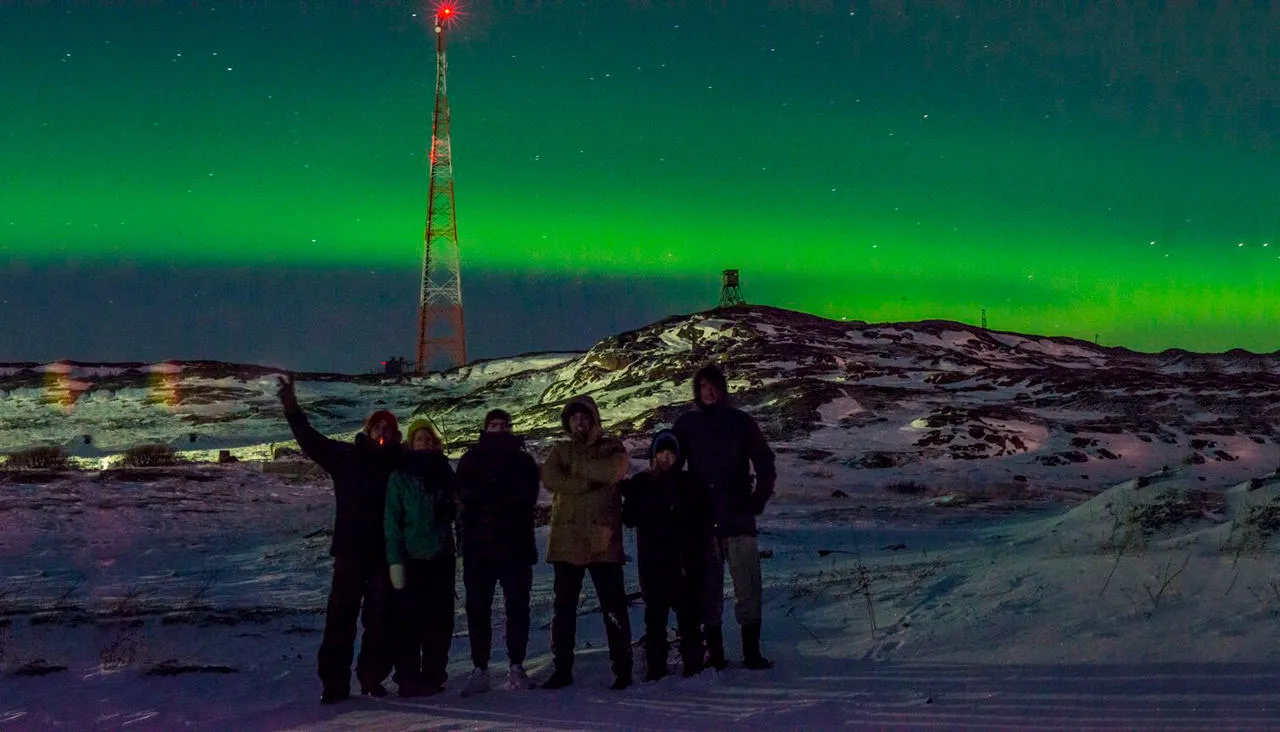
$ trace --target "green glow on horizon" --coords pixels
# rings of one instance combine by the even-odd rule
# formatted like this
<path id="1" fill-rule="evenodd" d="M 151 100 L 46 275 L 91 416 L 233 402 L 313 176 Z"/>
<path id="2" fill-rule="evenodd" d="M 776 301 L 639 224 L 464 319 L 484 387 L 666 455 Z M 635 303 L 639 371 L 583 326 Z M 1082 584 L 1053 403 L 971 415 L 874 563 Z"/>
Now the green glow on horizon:
<path id="1" fill-rule="evenodd" d="M 994 328 L 1073 336 L 1141 349 L 1280 349 L 1280 155 L 1208 135 L 1177 137 L 1080 113 L 1049 120 L 1027 108 L 1002 111 L 945 100 L 945 79 L 911 95 L 862 74 L 863 92 L 807 79 L 797 91 L 764 83 L 776 66 L 758 59 L 736 76 L 732 64 L 695 79 L 695 51 L 670 56 L 672 70 L 654 69 L 643 40 L 609 53 L 554 49 L 525 34 L 537 18 L 513 18 L 509 36 L 460 42 L 451 52 L 454 163 L 463 269 L 590 277 L 703 278 L 729 266 L 742 269 L 748 299 L 828 316 L 880 321 L 940 318 L 974 322 L 984 306 Z M 186 20 L 169 18 L 174 42 L 123 25 L 112 32 L 135 43 L 102 47 L 92 25 L 65 43 L 77 50 L 65 62 L 33 40 L 7 38 L 3 53 L 35 59 L 31 74 L 0 83 L 15 104 L 0 151 L 8 175 L 0 176 L 0 244 L 17 262 L 174 262 L 185 265 L 416 268 L 421 262 L 432 56 L 429 35 L 374 15 L 352 28 L 316 26 L 315 40 L 289 38 L 295 49 L 204 33 Z M 349 60 L 316 60 L 346 33 L 355 39 Z M 541 60 L 547 68 L 499 58 L 498 50 Z"/>

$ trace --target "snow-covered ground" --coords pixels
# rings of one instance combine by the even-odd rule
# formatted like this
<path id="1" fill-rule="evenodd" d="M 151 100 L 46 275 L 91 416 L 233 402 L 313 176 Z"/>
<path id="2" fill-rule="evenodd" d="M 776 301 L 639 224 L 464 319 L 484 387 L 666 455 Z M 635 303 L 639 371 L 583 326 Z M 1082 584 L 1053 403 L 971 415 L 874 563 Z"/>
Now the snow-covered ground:
<path id="1" fill-rule="evenodd" d="M 313 670 L 328 580 L 327 535 L 333 502 L 324 479 L 262 474 L 253 464 L 96 474 L 46 484 L 0 483 L 1 670 L 0 721 L 18 728 L 363 729 L 481 728 L 644 729 L 892 727 L 997 729 L 1124 728 L 1267 728 L 1280 712 L 1280 477 L 1273 474 L 1219 490 L 1205 466 L 1121 481 L 1084 502 L 1066 502 L 1011 483 L 963 496 L 904 483 L 886 486 L 810 474 L 804 460 L 782 456 L 783 493 L 762 522 L 766 604 L 766 651 L 778 664 L 771 672 L 731 669 L 610 692 L 601 624 L 590 589 L 582 602 L 576 687 L 559 692 L 502 690 L 464 701 L 457 692 L 469 668 L 464 620 L 459 602 L 449 693 L 428 700 L 361 699 L 321 708 Z M 549 665 L 550 570 L 537 567 L 530 669 L 539 678 Z M 635 601 L 631 621 L 640 637 L 642 605 Z M 633 564 L 627 566 L 628 590 L 638 590 Z M 728 633 L 731 657 L 739 652 L 735 633 Z"/>

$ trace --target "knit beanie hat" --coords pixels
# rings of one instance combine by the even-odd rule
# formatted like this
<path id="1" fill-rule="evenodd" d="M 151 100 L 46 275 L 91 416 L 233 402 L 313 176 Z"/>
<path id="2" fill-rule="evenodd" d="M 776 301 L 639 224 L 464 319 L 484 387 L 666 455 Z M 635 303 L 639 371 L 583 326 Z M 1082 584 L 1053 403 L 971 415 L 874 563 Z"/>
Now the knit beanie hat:
<path id="1" fill-rule="evenodd" d="M 492 421 L 499 419 L 505 421 L 509 426 L 512 422 L 511 415 L 506 411 L 502 409 L 492 409 L 486 414 L 483 425 L 486 426 Z"/>
<path id="2" fill-rule="evenodd" d="M 375 423 L 381 422 L 385 424 L 393 431 L 398 431 L 398 421 L 394 414 L 387 410 L 379 410 L 372 413 L 366 420 L 364 424 L 364 429 L 368 431 Z"/>
<path id="3" fill-rule="evenodd" d="M 663 430 L 656 435 L 651 444 L 650 455 L 651 460 L 660 452 L 667 451 L 674 453 L 678 460 L 680 456 L 680 446 L 679 441 L 674 432 L 670 430 Z"/>
<path id="4" fill-rule="evenodd" d="M 412 449 L 414 435 L 421 430 L 427 430 L 435 440 L 439 442 L 443 449 L 446 445 L 443 434 L 437 425 L 429 417 L 420 417 L 413 420 L 409 425 L 405 442 Z"/>

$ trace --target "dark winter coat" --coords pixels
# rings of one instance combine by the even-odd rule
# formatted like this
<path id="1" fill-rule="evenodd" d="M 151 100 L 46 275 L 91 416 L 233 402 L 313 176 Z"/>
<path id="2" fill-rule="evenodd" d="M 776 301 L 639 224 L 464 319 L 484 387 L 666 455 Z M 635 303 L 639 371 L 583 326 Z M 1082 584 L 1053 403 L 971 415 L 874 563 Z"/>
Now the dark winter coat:
<path id="1" fill-rule="evenodd" d="M 369 564 L 386 564 L 384 530 L 385 499 L 388 480 L 392 472 L 398 468 L 416 475 L 430 475 L 433 470 L 429 453 L 412 453 L 397 446 L 379 446 L 361 431 L 350 444 L 325 437 L 310 425 L 304 413 L 299 410 L 286 413 L 289 426 L 302 452 L 328 472 L 333 481 L 336 501 L 335 516 L 330 552 L 331 556 L 355 560 Z"/>
<path id="2" fill-rule="evenodd" d="M 624 559 L 622 543 L 621 494 L 618 485 L 628 462 L 624 446 L 621 441 L 602 435 L 598 410 L 592 398 L 583 396 L 571 400 L 562 412 L 562 425 L 567 433 L 569 415 L 576 409 L 586 409 L 594 421 L 592 432 L 586 441 L 571 439 L 555 443 L 541 469 L 543 484 L 553 496 L 547 561 L 583 566 L 599 563 L 622 563 Z"/>
<path id="3" fill-rule="evenodd" d="M 773 492 L 776 479 L 774 454 L 767 444 L 756 422 L 751 416 L 729 404 L 726 380 L 714 365 L 699 370 L 693 381 L 695 409 L 682 415 L 673 428 L 681 444 L 683 461 L 689 472 L 706 485 L 711 500 L 713 533 L 720 537 L 754 535 L 757 531 L 755 517 L 761 513 Z M 717 384 L 723 396 L 715 406 L 704 405 L 700 399 L 699 384 L 705 379 Z M 752 467 L 755 472 L 754 487 L 751 475 Z"/>
<path id="4" fill-rule="evenodd" d="M 466 452 L 458 464 L 461 510 L 460 531 L 464 561 L 484 561 L 504 565 L 512 563 L 530 565 L 538 562 L 534 530 L 534 512 L 539 493 L 539 468 L 535 460 L 524 450 L 520 438 L 510 433 L 493 433 L 483 432 L 477 445 Z"/>
<path id="5" fill-rule="evenodd" d="M 707 556 L 711 541 L 711 504 L 705 485 L 688 472 L 671 469 L 662 472 L 644 471 L 624 481 L 620 486 L 623 496 L 623 523 L 636 529 L 638 563 L 643 585 L 647 585 L 645 575 L 678 576 L 700 572 Z"/>
<path id="6" fill-rule="evenodd" d="M 457 487 L 455 476 L 445 456 L 438 452 L 426 452 L 419 455 L 435 455 L 434 468 L 432 475 L 420 476 L 397 470 L 391 473 L 388 484 L 384 520 L 386 559 L 389 564 L 404 564 L 409 560 L 429 560 L 456 553 L 452 524 L 456 514 Z"/>

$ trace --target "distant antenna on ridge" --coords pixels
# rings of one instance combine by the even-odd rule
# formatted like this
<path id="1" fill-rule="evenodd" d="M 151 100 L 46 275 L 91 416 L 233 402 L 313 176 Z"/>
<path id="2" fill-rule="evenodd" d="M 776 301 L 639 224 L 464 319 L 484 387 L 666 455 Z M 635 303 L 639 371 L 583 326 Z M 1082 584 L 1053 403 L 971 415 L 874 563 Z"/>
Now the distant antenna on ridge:
<path id="1" fill-rule="evenodd" d="M 988 329 L 988 324 L 986 310 L 984 307 L 981 311 L 981 326 L 984 330 Z"/>
<path id="2" fill-rule="evenodd" d="M 742 299 L 742 290 L 737 282 L 737 270 L 724 270 L 721 274 L 721 302 L 718 306 L 725 307 L 732 307 L 736 305 L 746 305 L 745 299 Z"/>

